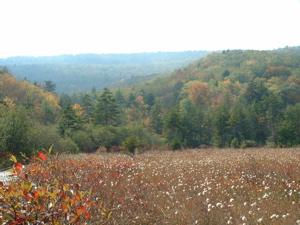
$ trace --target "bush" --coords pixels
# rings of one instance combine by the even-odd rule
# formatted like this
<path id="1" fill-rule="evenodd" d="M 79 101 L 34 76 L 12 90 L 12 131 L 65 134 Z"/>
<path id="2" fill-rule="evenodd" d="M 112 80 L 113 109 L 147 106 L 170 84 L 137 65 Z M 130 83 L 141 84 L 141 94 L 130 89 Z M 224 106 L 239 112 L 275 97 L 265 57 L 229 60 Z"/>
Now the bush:
<path id="1" fill-rule="evenodd" d="M 171 150 L 175 151 L 176 150 L 180 150 L 181 148 L 181 143 L 178 139 L 174 139 L 170 144 Z"/>
<path id="2" fill-rule="evenodd" d="M 71 161 L 62 163 L 58 158 L 54 159 L 49 155 L 39 152 L 36 156 L 26 159 L 31 161 L 21 172 L 22 164 L 16 161 L 15 157 L 13 157 L 14 163 L 14 182 L 9 182 L 8 186 L 0 182 L 1 209 L 0 224 L 67 224 L 83 224 L 90 219 L 90 214 L 89 209 L 95 203 L 91 201 L 91 191 L 87 190 L 82 190 L 79 184 L 73 189 L 74 183 L 69 183 L 70 176 L 75 180 L 74 166 Z M 62 179 L 62 173 L 69 179 Z M 100 221 L 102 225 L 108 219 L 104 217 L 105 221 Z"/>
<path id="3" fill-rule="evenodd" d="M 66 139 L 62 139 L 59 143 L 59 145 L 61 145 L 64 152 L 66 153 L 70 153 L 74 154 L 75 153 L 79 153 L 79 149 L 75 142 L 72 139 L 68 138 L 64 138 Z"/>
<path id="4" fill-rule="evenodd" d="M 30 141 L 30 129 L 32 125 L 32 122 L 28 116 L 24 108 L 20 107 L 14 109 L 9 111 L 2 109 L 0 113 L 0 148 L 4 150 L 12 153 L 18 156 L 21 152 L 26 154 L 31 155 L 33 148 Z"/>
<path id="5" fill-rule="evenodd" d="M 71 137 L 74 142 L 78 147 L 81 151 L 88 152 L 92 152 L 96 150 L 93 145 L 92 141 L 91 141 L 90 137 L 87 132 L 81 130 L 73 132 Z"/>
<path id="6" fill-rule="evenodd" d="M 239 144 L 237 138 L 234 138 L 231 142 L 231 148 L 238 148 L 239 146 Z"/>
<path id="7" fill-rule="evenodd" d="M 131 136 L 127 138 L 126 138 L 122 145 L 127 149 L 130 153 L 135 154 L 135 152 L 136 148 L 141 146 L 141 142 L 137 136 Z"/>

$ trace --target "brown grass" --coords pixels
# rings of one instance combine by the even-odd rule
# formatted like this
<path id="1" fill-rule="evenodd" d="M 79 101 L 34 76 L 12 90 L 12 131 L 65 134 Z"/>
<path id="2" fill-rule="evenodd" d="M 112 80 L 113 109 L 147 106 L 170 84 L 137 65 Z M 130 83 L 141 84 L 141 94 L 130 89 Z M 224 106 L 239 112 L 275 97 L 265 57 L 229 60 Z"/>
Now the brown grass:
<path id="1" fill-rule="evenodd" d="M 92 200 L 96 203 L 87 210 L 91 213 L 91 218 L 87 219 L 86 224 L 98 224 L 104 217 L 109 218 L 106 224 L 276 224 L 300 224 L 299 203 L 300 185 L 300 149 L 268 149 L 259 148 L 242 150 L 224 149 L 214 149 L 186 150 L 178 152 L 165 151 L 161 152 L 146 152 L 133 158 L 127 155 L 117 154 L 82 154 L 71 156 L 65 156 L 48 164 L 58 168 L 51 176 L 71 185 L 79 184 L 81 191 L 92 190 Z"/>

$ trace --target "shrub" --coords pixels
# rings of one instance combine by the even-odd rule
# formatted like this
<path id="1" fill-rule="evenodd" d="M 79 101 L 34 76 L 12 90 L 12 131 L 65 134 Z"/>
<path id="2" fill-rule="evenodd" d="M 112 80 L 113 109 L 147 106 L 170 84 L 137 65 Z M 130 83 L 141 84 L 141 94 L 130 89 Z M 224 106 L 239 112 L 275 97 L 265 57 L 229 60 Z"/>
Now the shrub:
<path id="1" fill-rule="evenodd" d="M 127 149 L 130 153 L 135 154 L 135 151 L 137 147 L 141 146 L 141 142 L 137 136 L 131 136 L 127 138 L 126 138 L 122 145 Z"/>
<path id="2" fill-rule="evenodd" d="M 171 149 L 171 150 L 175 151 L 176 150 L 180 150 L 181 148 L 181 144 L 180 140 L 176 139 L 172 140 L 172 141 L 169 145 Z"/>
<path id="3" fill-rule="evenodd" d="M 65 138 L 60 141 L 59 145 L 61 145 L 63 150 L 65 150 L 62 152 L 69 153 L 79 153 L 79 149 L 75 142 L 71 139 L 69 138 Z"/>
<path id="4" fill-rule="evenodd" d="M 238 148 L 239 146 L 239 144 L 237 138 L 234 138 L 231 142 L 231 148 Z"/>
<path id="5" fill-rule="evenodd" d="M 93 145 L 92 141 L 91 141 L 90 137 L 87 132 L 81 130 L 73 132 L 71 137 L 74 142 L 78 147 L 81 151 L 88 152 L 92 152 L 96 150 Z"/>
<path id="6" fill-rule="evenodd" d="M 66 182 L 58 171 L 62 168 L 60 163 L 56 163 L 54 159 L 49 162 L 50 155 L 39 152 L 38 155 L 31 158 L 31 162 L 21 173 L 22 164 L 16 161 L 16 157 L 11 157 L 14 161 L 14 166 L 13 171 L 16 176 L 15 181 L 5 185 L 0 181 L 1 210 L 0 223 L 4 224 L 82 224 L 90 219 L 89 209 L 94 203 L 90 200 L 91 192 L 81 190 L 79 185 L 72 187 L 72 185 Z M 72 175 L 72 168 L 68 168 L 65 172 L 68 178 Z"/>

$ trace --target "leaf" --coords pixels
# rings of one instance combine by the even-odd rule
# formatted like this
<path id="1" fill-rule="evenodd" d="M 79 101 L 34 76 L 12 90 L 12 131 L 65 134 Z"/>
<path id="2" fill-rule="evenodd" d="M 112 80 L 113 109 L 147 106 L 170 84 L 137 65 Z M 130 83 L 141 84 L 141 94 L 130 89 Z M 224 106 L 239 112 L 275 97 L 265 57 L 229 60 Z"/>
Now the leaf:
<path id="1" fill-rule="evenodd" d="M 42 159 L 42 160 L 46 160 L 47 158 L 43 153 L 39 152 L 38 155 L 38 157 Z"/>
<path id="2" fill-rule="evenodd" d="M 15 165 L 17 168 L 22 168 L 24 166 L 20 163 L 16 162 Z"/>
<path id="3" fill-rule="evenodd" d="M 51 145 L 48 151 L 49 156 L 50 155 L 52 151 L 53 145 Z"/>
<path id="4" fill-rule="evenodd" d="M 112 214 L 112 211 L 110 211 L 107 217 L 107 219 L 110 219 Z"/>
<path id="5" fill-rule="evenodd" d="M 86 212 L 86 208 L 84 206 L 80 206 L 79 209 L 84 212 Z"/>
<path id="6" fill-rule="evenodd" d="M 10 157 L 14 163 L 17 163 L 17 159 L 16 158 L 14 155 L 11 155 Z"/>

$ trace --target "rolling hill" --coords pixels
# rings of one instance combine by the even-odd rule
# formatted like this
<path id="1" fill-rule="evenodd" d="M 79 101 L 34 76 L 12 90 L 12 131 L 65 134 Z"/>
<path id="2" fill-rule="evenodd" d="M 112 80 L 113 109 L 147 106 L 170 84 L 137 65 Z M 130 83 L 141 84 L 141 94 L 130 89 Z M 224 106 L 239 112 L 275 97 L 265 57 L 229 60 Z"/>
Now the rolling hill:
<path id="1" fill-rule="evenodd" d="M 69 55 L 49 56 L 39 57 L 21 56 L 11 57 L 4 59 L 0 59 L 0 65 L 7 67 L 14 76 L 20 79 L 25 79 L 31 82 L 43 82 L 47 80 L 53 81 L 57 86 L 56 93 L 70 93 L 80 91 L 86 91 L 91 90 L 94 86 L 97 90 L 105 87 L 109 87 L 113 83 L 119 87 L 127 84 L 120 81 L 137 77 L 142 77 L 147 75 L 151 75 L 148 79 L 155 75 L 167 72 L 170 72 L 198 59 L 206 56 L 210 52 L 204 51 L 187 51 L 185 52 L 167 52 L 145 53 L 119 54 L 89 54 Z"/>

